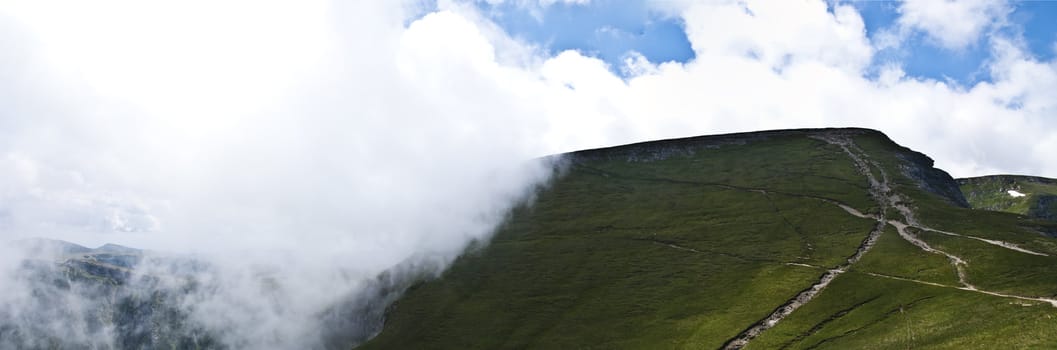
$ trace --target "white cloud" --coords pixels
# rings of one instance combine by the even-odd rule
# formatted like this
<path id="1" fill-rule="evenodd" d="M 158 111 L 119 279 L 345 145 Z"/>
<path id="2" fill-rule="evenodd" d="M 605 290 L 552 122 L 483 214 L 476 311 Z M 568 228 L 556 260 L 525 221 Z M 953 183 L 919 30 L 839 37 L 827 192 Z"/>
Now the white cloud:
<path id="1" fill-rule="evenodd" d="M 312 323 L 307 316 L 360 287 L 363 280 L 410 257 L 430 256 L 442 265 L 471 240 L 485 238 L 512 202 L 544 177 L 539 168 L 524 168 L 524 160 L 550 153 L 670 137 L 794 127 L 859 126 L 881 129 L 899 142 L 935 157 L 941 167 L 961 176 L 1003 172 L 1057 176 L 1051 153 L 1057 144 L 1057 64 L 1032 59 L 1013 41 L 993 40 L 992 82 L 963 87 L 907 76 L 896 66 L 885 67 L 877 79 L 863 77 L 876 51 L 867 38 L 861 18 L 850 5 L 828 9 L 823 2 L 778 1 L 665 3 L 667 11 L 683 17 L 696 58 L 689 63 L 653 63 L 633 54 L 623 68 L 635 75 L 626 80 L 616 76 L 604 62 L 571 50 L 549 57 L 540 50 L 509 38 L 470 6 L 441 1 L 441 10 L 405 25 L 407 5 L 378 2 L 325 2 L 288 11 L 280 2 L 247 2 L 194 11 L 204 3 L 187 3 L 174 19 L 158 8 L 118 1 L 93 3 L 85 19 L 54 20 L 45 6 L 26 2 L 0 7 L 0 77 L 0 201 L 0 235 L 7 239 L 40 234 L 94 245 L 108 241 L 148 248 L 207 253 L 243 252 L 219 261 L 233 278 L 209 300 L 209 310 L 234 309 L 229 319 L 214 320 L 246 340 L 278 327 L 288 343 L 257 346 L 311 347 Z M 254 279 L 244 277 L 260 265 L 270 265 L 287 285 L 285 312 L 254 301 Z M 204 26 L 182 33 L 184 21 Z M 291 257 L 275 267 L 273 253 Z M 117 232 L 124 228 L 145 228 L 140 232 Z"/>
<path id="2" fill-rule="evenodd" d="M 873 50 L 864 36 L 865 30 L 863 20 L 852 7 L 844 5 L 837 6 L 832 14 L 826 11 L 826 4 L 821 2 L 753 1 L 732 3 L 714 2 L 692 3 L 681 14 L 688 23 L 687 34 L 696 54 L 706 56 L 747 56 L 756 58 L 769 67 L 778 68 L 801 61 L 814 62 L 856 70 L 862 69 L 869 61 Z"/>
<path id="3" fill-rule="evenodd" d="M 585 72 L 602 72 L 602 61 L 575 58 L 577 53 L 564 53 L 543 64 L 554 72 L 561 65 L 568 74 L 545 75 L 550 81 L 575 77 L 573 85 L 595 86 L 588 92 L 575 90 L 552 111 L 577 110 L 554 121 L 551 135 L 560 135 L 573 128 L 594 124 L 595 128 L 577 129 L 576 137 L 557 138 L 566 150 L 668 137 L 777 128 L 843 126 L 865 126 L 882 130 L 901 143 L 933 156 L 941 167 L 960 177 L 993 173 L 1028 173 L 1054 177 L 1057 173 L 1044 146 L 1057 135 L 1057 120 L 1051 119 L 1057 99 L 1057 90 L 1054 86 L 1055 62 L 1038 62 L 1013 41 L 995 36 L 991 41 L 994 59 L 988 64 L 995 81 L 964 87 L 927 79 L 909 77 L 896 66 L 883 67 L 876 79 L 865 73 L 875 51 L 869 44 L 859 15 L 849 6 L 838 6 L 829 13 L 822 2 L 753 1 L 722 3 L 690 3 L 679 9 L 697 58 L 685 64 L 666 63 L 622 82 L 610 76 L 584 77 Z"/>
<path id="4" fill-rule="evenodd" d="M 478 1 L 488 3 L 494 5 L 509 2 L 513 2 L 521 6 L 534 7 L 542 7 L 544 8 L 555 4 L 574 5 L 585 5 L 590 4 L 591 0 L 476 0 Z"/>
<path id="5" fill-rule="evenodd" d="M 569 4 L 581 5 L 585 5 L 589 4 L 591 0 L 538 0 L 542 6 L 548 6 L 552 5 L 556 3 Z"/>
<path id="6" fill-rule="evenodd" d="M 226 341 L 238 348 L 318 348 L 321 310 L 355 294 L 380 272 L 411 260 L 432 268 L 446 263 L 472 241 L 486 238 L 512 205 L 548 175 L 545 169 L 528 161 L 546 151 L 538 136 L 546 129 L 531 95 L 540 85 L 533 74 L 501 64 L 518 61 L 510 49 L 497 55 L 498 40 L 465 17 L 448 11 L 427 15 L 406 27 L 402 4 L 374 2 L 335 2 L 288 9 L 283 2 L 145 4 L 101 0 L 67 20 L 49 17 L 49 10 L 73 3 L 5 3 L 0 9 L 0 27 L 13 29 L 0 36 L 0 51 L 6 52 L 0 75 L 0 179 L 0 238 L 5 241 L 32 236 L 59 238 L 93 246 L 108 242 L 164 251 L 195 253 L 220 266 L 212 279 L 221 286 L 198 296 L 199 322 L 228 331 Z M 253 271 L 269 271 L 283 293 L 272 294 Z M 18 282 L 3 280 L 6 292 L 14 293 Z M 14 302 L 2 305 L 4 309 L 33 305 Z"/>
<path id="7" fill-rule="evenodd" d="M 915 30 L 923 32 L 941 46 L 950 49 L 961 49 L 976 42 L 987 29 L 995 25 L 1004 23 L 1006 17 L 1012 10 L 1007 1 L 1003 0 L 904 0 L 899 7 L 900 16 L 898 22 L 903 30 Z"/>

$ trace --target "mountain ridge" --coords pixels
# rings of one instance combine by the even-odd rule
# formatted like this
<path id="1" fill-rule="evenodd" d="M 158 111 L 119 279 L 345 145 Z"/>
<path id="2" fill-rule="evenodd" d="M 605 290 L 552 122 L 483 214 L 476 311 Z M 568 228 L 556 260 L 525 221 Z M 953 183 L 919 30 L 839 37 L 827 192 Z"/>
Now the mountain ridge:
<path id="1" fill-rule="evenodd" d="M 871 135 L 883 138 L 883 142 L 887 142 L 898 147 L 897 152 L 917 167 L 908 167 L 904 170 L 911 172 L 921 187 L 944 198 L 954 204 L 968 208 L 970 205 L 964 197 L 955 179 L 945 171 L 934 167 L 935 162 L 931 157 L 896 143 L 881 131 L 867 128 L 844 127 L 842 128 L 815 128 L 781 129 L 685 137 L 640 142 L 576 151 L 558 155 L 575 159 L 591 159 L 599 157 L 611 157 L 617 153 L 623 153 L 629 161 L 638 160 L 653 160 L 662 159 L 671 154 L 686 154 L 689 148 L 716 148 L 726 145 L 743 145 L 748 142 L 774 137 L 793 136 L 855 135 Z"/>

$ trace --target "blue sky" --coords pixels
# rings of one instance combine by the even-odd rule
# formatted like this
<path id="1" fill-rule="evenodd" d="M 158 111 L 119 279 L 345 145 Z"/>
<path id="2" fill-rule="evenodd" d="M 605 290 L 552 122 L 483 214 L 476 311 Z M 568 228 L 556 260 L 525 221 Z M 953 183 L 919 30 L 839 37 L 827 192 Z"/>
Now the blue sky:
<path id="1" fill-rule="evenodd" d="M 529 8 L 518 2 L 509 1 L 497 4 L 479 3 L 481 10 L 512 36 L 538 45 L 553 53 L 573 49 L 608 62 L 611 66 L 618 67 L 629 52 L 633 51 L 643 55 L 652 62 L 685 61 L 692 59 L 694 55 L 686 36 L 682 20 L 653 10 L 645 1 L 637 0 L 628 1 L 597 0 L 584 4 L 558 2 L 541 8 Z"/>
<path id="2" fill-rule="evenodd" d="M 910 37 L 905 47 L 897 52 L 881 52 L 878 57 L 883 61 L 889 60 L 898 62 L 909 75 L 944 80 L 950 79 L 966 85 L 981 81 L 990 81 L 990 75 L 984 65 L 991 56 L 986 37 L 981 37 L 969 46 L 958 50 L 947 49 L 930 42 L 924 35 L 919 33 Z M 1051 60 L 1055 54 L 1054 44 L 1057 40 L 1057 1 L 1025 1 L 1014 3 L 1008 26 L 996 29 L 1007 35 L 1023 39 L 1030 53 L 1041 60 Z M 899 15 L 897 2 L 879 1 L 858 1 L 852 3 L 860 12 L 864 20 L 868 35 L 872 36 L 894 26 Z"/>
<path id="3" fill-rule="evenodd" d="M 770 129 L 855 126 L 881 130 L 899 143 L 927 154 L 955 177 L 1010 173 L 1057 177 L 1052 151 L 1057 148 L 1057 3 L 914 0 L 899 2 L 632 0 L 465 0 L 242 2 L 182 2 L 178 4 L 101 0 L 90 3 L 72 2 L 60 12 L 47 2 L 0 2 L 0 46 L 0 139 L 0 182 L 23 191 L 0 192 L 0 219 L 15 220 L 17 234 L 62 230 L 68 239 L 91 241 L 98 230 L 136 240 L 136 232 L 170 230 L 162 239 L 129 245 L 176 247 L 188 230 L 207 235 L 252 231 L 260 227 L 303 227 L 319 222 L 318 232 L 328 233 L 347 222 L 347 208 L 358 208 L 357 197 L 375 208 L 407 207 L 414 216 L 422 203 L 444 203 L 476 190 L 501 167 L 548 154 L 668 138 Z M 192 188 L 238 190 L 208 206 L 193 198 L 173 198 Z M 333 203 L 333 209 L 316 210 L 302 222 L 285 221 L 287 208 L 319 208 L 319 203 Z M 372 232 L 388 217 L 364 209 L 365 226 L 357 231 Z M 408 190 L 413 202 L 379 206 L 375 200 Z M 647 58 L 626 71 L 622 66 L 631 51 Z M 395 232 L 430 232 L 433 222 L 421 227 L 390 227 Z M 296 184 L 287 179 L 291 169 L 313 175 Z M 504 182 L 479 200 L 507 195 Z M 424 171 L 443 184 L 417 182 Z M 353 242 L 358 248 L 387 244 L 383 242 Z M 325 159 L 304 159 L 301 154 L 334 155 Z M 256 220 L 240 220 L 252 211 Z"/>
<path id="4" fill-rule="evenodd" d="M 774 129 L 860 126 L 880 130 L 902 145 L 926 154 L 955 177 L 995 174 L 1027 174 L 1057 178 L 1053 152 L 1057 147 L 1057 3 L 917 0 L 851 3 L 849 8 L 821 0 L 616 0 L 198 1 L 166 2 L 98 0 L 78 1 L 0 1 L 0 239 L 46 236 L 94 246 L 107 242 L 149 249 L 209 255 L 238 266 L 223 270 L 247 277 L 276 258 L 272 252 L 290 252 L 276 279 L 288 281 L 282 309 L 239 303 L 228 314 L 248 319 L 235 342 L 249 348 L 313 348 L 315 344 L 256 344 L 264 333 L 295 342 L 318 332 L 318 290 L 334 291 L 334 298 L 352 294 L 361 278 L 330 278 L 357 273 L 368 279 L 413 257 L 429 257 L 429 266 L 487 236 L 520 195 L 532 193 L 551 168 L 527 169 L 525 160 L 551 154 L 668 138 Z M 646 57 L 626 72 L 620 68 L 630 51 Z M 276 300 L 271 296 L 219 295 L 221 300 Z M 260 290 L 249 285 L 233 285 L 229 292 Z M 253 252 L 232 259 L 230 246 Z M 217 278 L 236 284 L 250 279 Z"/>
<path id="5" fill-rule="evenodd" d="M 593 0 L 585 4 L 558 2 L 545 6 L 526 6 L 524 2 L 508 1 L 497 4 L 477 3 L 482 12 L 512 36 L 540 46 L 552 53 L 573 49 L 605 61 L 612 67 L 618 67 L 629 52 L 638 52 L 653 62 L 685 62 L 695 57 L 683 28 L 682 19 L 655 11 L 645 0 L 620 1 L 610 0 Z M 985 65 L 991 57 L 986 35 L 966 47 L 952 50 L 938 45 L 921 33 L 910 34 L 900 48 L 880 50 L 875 57 L 874 65 L 897 64 L 910 76 L 957 82 L 964 86 L 992 79 Z M 1051 60 L 1055 56 L 1057 37 L 1057 1 L 1025 1 L 1013 3 L 1013 12 L 1008 17 L 1009 24 L 998 28 L 989 28 L 1008 36 L 1022 39 L 1031 54 L 1042 60 Z M 892 1 L 851 1 L 863 18 L 868 36 L 873 40 L 877 34 L 896 28 L 899 15 L 899 3 Z M 623 73 L 614 68 L 614 73 Z"/>

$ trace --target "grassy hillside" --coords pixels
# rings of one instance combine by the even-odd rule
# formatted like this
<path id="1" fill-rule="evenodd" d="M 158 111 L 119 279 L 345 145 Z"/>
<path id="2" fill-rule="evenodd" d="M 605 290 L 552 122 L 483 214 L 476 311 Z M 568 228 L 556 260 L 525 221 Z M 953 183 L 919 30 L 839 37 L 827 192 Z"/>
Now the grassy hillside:
<path id="1" fill-rule="evenodd" d="M 1057 222 L 1057 179 L 1052 179 L 1037 177 L 1009 175 L 994 175 L 981 177 L 958 179 L 961 190 L 973 208 L 1014 213 Z"/>
<path id="2" fill-rule="evenodd" d="M 878 132 L 860 129 L 782 131 L 661 141 L 567 154 L 560 176 L 529 205 L 516 210 L 487 246 L 463 255 L 441 278 L 415 285 L 391 308 L 383 331 L 363 349 L 702 349 L 733 348 L 764 349 L 933 348 L 1057 348 L 1057 308 L 1048 302 L 1057 292 L 1057 240 L 1038 234 L 1054 226 L 1012 214 L 969 210 L 952 178 L 931 167 L 931 159 L 895 144 Z"/>

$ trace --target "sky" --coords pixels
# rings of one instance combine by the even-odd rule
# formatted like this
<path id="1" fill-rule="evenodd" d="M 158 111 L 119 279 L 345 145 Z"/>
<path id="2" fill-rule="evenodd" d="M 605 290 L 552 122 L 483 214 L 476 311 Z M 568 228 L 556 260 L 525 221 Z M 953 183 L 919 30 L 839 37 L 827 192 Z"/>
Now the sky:
<path id="1" fill-rule="evenodd" d="M 495 0 L 476 2 L 474 10 L 508 36 L 534 48 L 552 64 L 570 56 L 600 60 L 603 67 L 623 82 L 616 89 L 632 90 L 650 80 L 677 91 L 672 94 L 690 94 L 703 85 L 723 89 L 723 83 L 704 83 L 712 78 L 730 78 L 726 87 L 749 85 L 778 88 L 761 99 L 792 99 L 800 91 L 818 92 L 827 83 L 796 79 L 785 67 L 802 68 L 817 62 L 829 67 L 851 68 L 835 78 L 850 79 L 836 84 L 875 85 L 869 90 L 848 90 L 860 99 L 814 94 L 804 100 L 834 97 L 828 101 L 802 101 L 824 109 L 848 103 L 884 104 L 885 114 L 852 110 L 799 112 L 792 101 L 758 103 L 749 100 L 760 95 L 746 88 L 728 101 L 707 101 L 677 112 L 678 118 L 630 112 L 620 107 L 617 113 L 604 113 L 609 121 L 617 114 L 624 135 L 650 135 L 654 138 L 774 128 L 835 126 L 862 126 L 883 130 L 897 141 L 935 157 L 940 167 L 959 177 L 1000 173 L 1031 174 L 1053 177 L 1057 171 L 1047 151 L 1053 144 L 1055 95 L 1041 92 L 1051 85 L 1057 48 L 1057 1 L 806 1 L 783 5 L 773 1 L 721 1 Z M 705 63 L 739 70 L 736 78 L 701 67 Z M 999 109 L 970 111 L 955 104 L 986 102 Z M 739 10 L 726 19 L 697 14 L 733 8 Z M 942 94 L 923 99 L 910 97 L 919 88 Z M 748 105 L 773 105 L 773 118 Z M 769 68 L 777 74 L 752 76 L 752 68 Z M 731 114 L 740 121 L 718 121 L 722 112 Z M 674 124 L 684 132 L 657 130 Z M 719 58 L 749 58 L 740 62 L 711 60 Z M 1025 99 L 1040 102 L 1026 109 Z M 644 104 L 671 105 L 655 99 Z M 1038 77 L 1023 76 L 1036 69 Z M 735 67 L 743 62 L 756 67 Z M 847 50 L 858 45 L 859 53 Z M 812 18 L 809 13 L 830 18 Z"/>
<path id="2" fill-rule="evenodd" d="M 594 0 L 590 1 L 551 1 L 544 6 L 518 1 L 479 2 L 480 10 L 510 35 L 543 48 L 551 55 L 566 50 L 575 50 L 592 57 L 600 58 L 613 68 L 621 67 L 623 59 L 631 53 L 639 53 L 652 62 L 688 62 L 695 57 L 685 31 L 685 20 L 659 10 L 663 5 L 656 1 L 642 0 L 630 1 Z M 978 31 L 1002 31 L 1004 36 L 1022 39 L 1025 50 L 1038 59 L 1052 60 L 1055 54 L 1054 43 L 1057 39 L 1057 3 L 1050 1 L 1006 2 L 989 10 L 982 4 L 979 11 L 988 12 L 992 19 L 977 19 L 990 22 L 978 28 L 970 28 L 965 38 L 957 38 L 954 46 L 942 44 L 926 31 L 905 33 L 900 46 L 879 48 L 872 66 L 875 71 L 887 64 L 900 65 L 908 76 L 955 82 L 961 85 L 971 85 L 983 81 L 992 81 L 986 66 L 990 55 L 987 35 Z M 829 1 L 828 6 L 850 5 L 858 11 L 865 25 L 865 35 L 871 40 L 877 42 L 900 30 L 901 21 L 908 8 L 898 1 Z M 626 72 L 615 68 L 614 73 L 627 77 Z"/>
<path id="3" fill-rule="evenodd" d="M 220 320 L 201 314 L 202 321 L 230 332 L 235 347 L 317 348 L 315 314 L 363 288 L 363 282 L 397 266 L 429 266 L 437 272 L 472 242 L 486 240 L 511 207 L 530 200 L 534 189 L 546 185 L 550 167 L 531 160 L 555 153 L 667 138 L 770 129 L 817 127 L 865 127 L 881 130 L 897 142 L 935 158 L 937 166 L 958 177 L 1005 173 L 1057 176 L 1057 2 L 907 0 L 898 2 L 811 1 L 415 0 L 391 1 L 266 0 L 100 1 L 3 0 L 0 11 L 0 238 L 50 237 L 95 247 L 108 242 L 161 251 L 193 254 L 221 266 L 216 293 L 197 297 L 214 312 L 231 316 Z M 252 276 L 263 269 L 275 275 L 286 294 L 263 296 Z M 15 286 L 0 294 L 0 310 L 28 305 Z M 0 279 L 11 278 L 15 259 L 0 253 Z M 276 300 L 287 307 L 277 309 L 257 300 Z"/>

